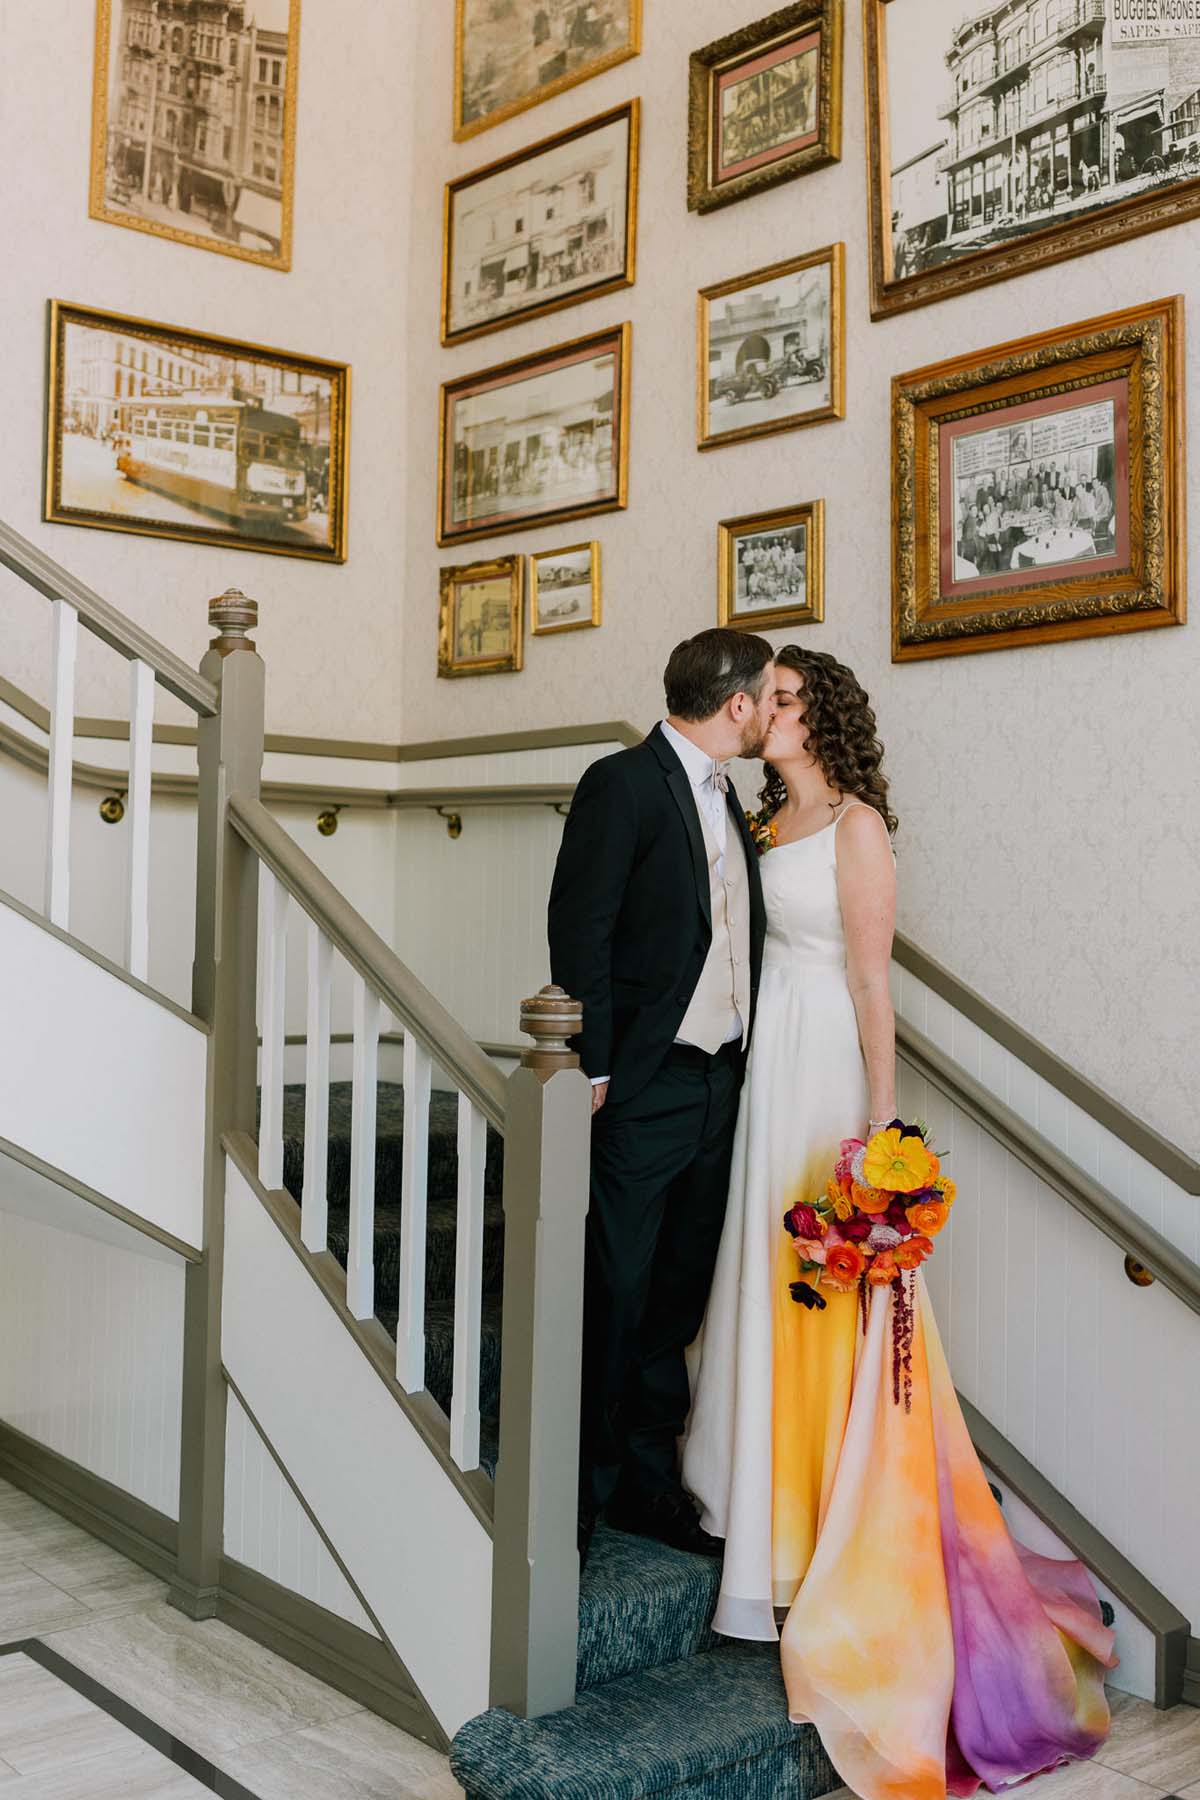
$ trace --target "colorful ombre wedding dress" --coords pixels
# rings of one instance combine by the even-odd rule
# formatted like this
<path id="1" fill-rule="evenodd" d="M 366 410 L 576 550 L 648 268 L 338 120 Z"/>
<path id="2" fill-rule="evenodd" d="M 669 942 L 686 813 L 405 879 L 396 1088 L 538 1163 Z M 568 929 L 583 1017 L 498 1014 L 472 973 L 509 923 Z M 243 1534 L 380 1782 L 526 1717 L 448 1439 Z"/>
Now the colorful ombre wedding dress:
<path id="1" fill-rule="evenodd" d="M 964 1425 L 921 1273 L 914 1275 L 911 1411 L 894 1402 L 891 1286 L 872 1290 L 864 1333 L 856 1294 L 828 1291 L 824 1312 L 798 1306 L 788 1291 L 799 1270 L 782 1215 L 824 1188 L 845 1137 L 866 1135 L 868 1094 L 847 972 L 836 882 L 836 821 L 824 831 L 770 851 L 761 863 L 769 924 L 754 1036 L 736 1140 L 728 1211 L 704 1329 L 693 1351 L 694 1403 L 684 1450 L 683 1483 L 701 1502 L 704 1527 L 727 1541 L 715 1630 L 727 1636 L 764 1640 L 779 1637 L 790 1714 L 814 1722 L 842 1779 L 863 1800 L 936 1800 L 1006 1787 L 1066 1760 L 1091 1756 L 1108 1733 L 1104 1670 L 1112 1665 L 1112 1639 L 1083 1566 L 1028 1553 L 1010 1538 Z"/>

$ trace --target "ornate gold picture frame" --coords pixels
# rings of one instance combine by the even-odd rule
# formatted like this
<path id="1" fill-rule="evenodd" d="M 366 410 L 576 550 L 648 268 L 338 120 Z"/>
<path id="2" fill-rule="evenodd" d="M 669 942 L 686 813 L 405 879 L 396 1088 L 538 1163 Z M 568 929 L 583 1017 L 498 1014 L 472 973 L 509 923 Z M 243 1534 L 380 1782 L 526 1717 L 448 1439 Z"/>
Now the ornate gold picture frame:
<path id="1" fill-rule="evenodd" d="M 1181 624 L 1186 612 L 1183 362 L 1183 299 L 1177 296 L 896 376 L 892 388 L 893 478 L 893 661 L 901 661 Z"/>
<path id="2" fill-rule="evenodd" d="M 587 0 L 509 0 L 507 7 L 498 7 L 489 0 L 455 0 L 455 32 L 453 137 L 461 142 L 641 53 L 642 0 L 606 0 L 604 5 L 589 4 Z"/>
<path id="3" fill-rule="evenodd" d="M 444 199 L 441 343 L 459 343 L 631 285 L 635 280 L 640 102 L 636 99 L 448 183 Z"/>
<path id="4" fill-rule="evenodd" d="M 535 553 L 530 556 L 530 601 L 531 627 L 533 635 L 547 635 L 599 626 L 602 618 L 600 544 L 594 540 L 558 549 Z"/>
<path id="5" fill-rule="evenodd" d="M 50 306 L 44 518 L 53 521 L 340 563 L 347 557 L 350 369 L 347 365 L 53 300 Z"/>
<path id="6" fill-rule="evenodd" d="M 442 678 L 521 671 L 523 664 L 524 557 L 518 555 L 443 568 L 440 573 L 440 612 L 437 674 Z"/>
<path id="7" fill-rule="evenodd" d="M 627 496 L 631 326 L 626 323 L 447 382 L 440 391 L 438 541 L 444 545 L 625 508 Z"/>
<path id="8" fill-rule="evenodd" d="M 291 268 L 300 15 L 300 0 L 263 0 L 237 24 L 234 16 L 183 19 L 120 0 L 96 0 L 95 44 L 89 213 L 93 218 L 282 271 Z"/>
<path id="9" fill-rule="evenodd" d="M 838 243 L 702 289 L 697 300 L 697 444 L 701 450 L 841 418 L 845 416 L 845 304 L 844 245 Z"/>
<path id="10" fill-rule="evenodd" d="M 721 521 L 718 526 L 718 625 L 751 632 L 824 620 L 824 500 L 819 500 Z"/>
<path id="11" fill-rule="evenodd" d="M 703 213 L 735 202 L 841 159 L 843 0 L 799 0 L 692 53 L 689 67 L 688 208 Z"/>
<path id="12" fill-rule="evenodd" d="M 877 320 L 1200 215 L 1200 105 L 1195 74 L 1195 24 L 1164 16 L 1158 31 L 1137 8 L 1117 9 L 1101 0 L 998 0 L 987 6 L 960 7 L 955 0 L 864 0 L 871 312 Z"/>

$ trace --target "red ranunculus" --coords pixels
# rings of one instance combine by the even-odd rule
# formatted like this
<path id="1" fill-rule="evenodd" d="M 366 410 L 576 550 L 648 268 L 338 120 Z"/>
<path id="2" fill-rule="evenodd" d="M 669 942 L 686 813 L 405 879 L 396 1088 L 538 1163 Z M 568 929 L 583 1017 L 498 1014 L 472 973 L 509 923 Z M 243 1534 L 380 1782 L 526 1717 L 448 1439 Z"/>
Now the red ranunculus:
<path id="1" fill-rule="evenodd" d="M 857 1215 L 840 1223 L 839 1229 L 843 1237 L 848 1241 L 858 1243 L 865 1241 L 873 1228 L 873 1223 L 871 1219 Z"/>
<path id="2" fill-rule="evenodd" d="M 785 1229 L 794 1237 L 812 1240 L 823 1236 L 826 1228 L 824 1221 L 820 1219 L 813 1206 L 806 1204 L 797 1204 L 791 1208 L 785 1216 Z"/>
<path id="3" fill-rule="evenodd" d="M 903 1198 L 899 1198 L 891 1203 L 887 1211 L 886 1222 L 904 1236 L 910 1235 L 914 1228 L 907 1217 Z"/>

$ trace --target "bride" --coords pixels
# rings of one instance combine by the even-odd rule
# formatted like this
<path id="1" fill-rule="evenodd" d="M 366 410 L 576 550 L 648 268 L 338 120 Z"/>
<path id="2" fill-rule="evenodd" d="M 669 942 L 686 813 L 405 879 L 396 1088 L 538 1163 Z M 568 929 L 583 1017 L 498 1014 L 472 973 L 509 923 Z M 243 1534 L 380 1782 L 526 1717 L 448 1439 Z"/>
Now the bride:
<path id="1" fill-rule="evenodd" d="M 999 1789 L 1068 1759 L 1092 1756 L 1108 1731 L 1103 1669 L 1113 1666 L 1112 1639 L 1082 1565 L 1035 1556 L 1010 1540 L 961 1417 L 920 1269 L 903 1276 L 914 1310 L 910 1408 L 894 1402 L 891 1285 L 871 1288 L 863 1316 L 858 1293 L 821 1287 L 825 1310 L 795 1304 L 790 1289 L 801 1272 L 783 1214 L 824 1191 L 845 1140 L 889 1125 L 896 1112 L 894 1021 L 887 983 L 895 912 L 894 819 L 869 700 L 849 670 L 828 655 L 787 646 L 776 654 L 777 689 L 759 837 L 768 926 L 755 1033 L 736 1135 L 728 1210 L 705 1324 L 693 1351 L 693 1403 L 684 1450 L 683 1483 L 701 1504 L 704 1529 L 727 1540 L 715 1631 L 747 1640 L 779 1638 L 790 1716 L 814 1722 L 841 1777 L 862 1800 L 935 1800 Z"/>

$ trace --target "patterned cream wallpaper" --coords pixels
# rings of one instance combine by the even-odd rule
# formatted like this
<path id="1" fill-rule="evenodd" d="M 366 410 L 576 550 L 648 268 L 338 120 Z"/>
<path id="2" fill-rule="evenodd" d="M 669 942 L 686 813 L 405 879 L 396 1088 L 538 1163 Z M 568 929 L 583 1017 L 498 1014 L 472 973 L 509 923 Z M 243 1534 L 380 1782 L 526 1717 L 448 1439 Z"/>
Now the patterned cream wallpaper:
<path id="1" fill-rule="evenodd" d="M 1200 1074 L 1200 808 L 1194 799 L 1200 752 L 1197 627 L 894 666 L 889 662 L 889 380 L 896 371 L 1173 292 L 1193 293 L 1200 270 L 1200 235 L 1189 224 L 875 325 L 868 320 L 864 116 L 859 0 L 847 2 L 842 163 L 701 219 L 684 209 L 688 51 L 770 9 L 722 0 L 647 0 L 643 56 L 461 146 L 450 143 L 451 5 L 431 14 L 422 31 L 423 58 L 439 75 L 418 87 L 413 114 L 421 178 L 413 193 L 404 728 L 410 738 L 621 716 L 648 725 L 660 711 L 660 669 L 677 639 L 715 621 L 717 520 L 823 495 L 828 509 L 826 623 L 802 628 L 805 641 L 850 660 L 876 699 L 900 816 L 901 925 L 916 941 L 1166 1133 L 1197 1148 L 1195 1095 Z M 444 352 L 437 333 L 442 178 L 468 170 L 638 93 L 644 99 L 639 264 L 635 288 Z M 630 504 L 627 512 L 440 552 L 433 536 L 438 381 L 628 318 L 634 322 Z M 841 238 L 847 244 L 847 419 L 701 455 L 694 449 L 694 313 L 697 288 Z M 500 551 L 541 549 L 596 535 L 605 557 L 603 628 L 528 641 L 524 673 L 448 683 L 434 680 L 438 566 Z M 1197 368 L 1196 320 L 1189 319 L 1191 367 Z M 1200 411 L 1189 430 L 1195 467 Z M 1200 512 L 1192 508 L 1193 565 Z"/>

